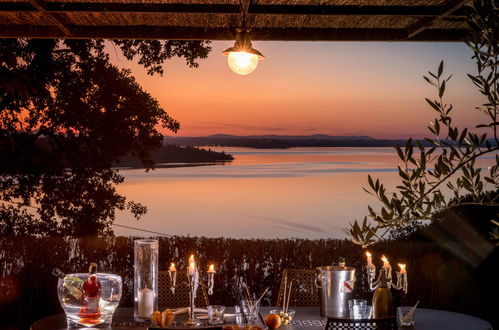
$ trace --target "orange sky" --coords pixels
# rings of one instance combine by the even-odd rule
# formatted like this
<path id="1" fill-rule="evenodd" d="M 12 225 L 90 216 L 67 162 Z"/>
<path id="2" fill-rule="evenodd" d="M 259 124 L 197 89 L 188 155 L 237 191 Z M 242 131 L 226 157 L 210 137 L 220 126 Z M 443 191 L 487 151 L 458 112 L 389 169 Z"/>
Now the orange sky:
<path id="1" fill-rule="evenodd" d="M 427 134 L 426 126 L 434 115 L 424 101 L 424 97 L 434 97 L 434 91 L 421 77 L 429 70 L 435 70 L 440 60 L 444 59 L 446 63 L 446 72 L 455 74 L 448 85 L 447 101 L 454 104 L 457 125 L 473 127 L 483 116 L 473 108 L 481 103 L 481 98 L 465 73 L 474 73 L 475 67 L 470 57 L 471 53 L 465 45 L 460 43 L 418 43 L 254 42 L 253 46 L 267 56 L 253 73 L 247 76 L 240 76 L 231 72 L 221 52 L 231 45 L 230 41 L 212 42 L 212 50 L 208 59 L 199 61 L 200 67 L 196 69 L 187 67 L 182 60 L 174 59 L 166 65 L 164 76 L 147 76 L 145 70 L 120 56 L 112 60 L 118 65 L 131 68 L 139 83 L 158 100 L 171 116 L 180 121 L 181 127 L 178 136 L 200 136 L 219 133 L 243 135 L 258 134 L 291 134 L 304 135 L 321 133 L 335 135 L 368 135 L 378 138 L 402 138 L 410 136 L 419 138 Z"/>

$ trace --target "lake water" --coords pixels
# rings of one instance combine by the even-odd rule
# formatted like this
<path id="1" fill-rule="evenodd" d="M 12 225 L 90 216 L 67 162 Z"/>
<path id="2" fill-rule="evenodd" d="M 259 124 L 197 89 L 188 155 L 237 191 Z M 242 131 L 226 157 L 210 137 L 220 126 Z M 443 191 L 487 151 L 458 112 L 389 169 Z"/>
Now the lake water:
<path id="1" fill-rule="evenodd" d="M 142 170 L 124 170 L 125 182 L 118 186 L 118 191 L 129 199 L 148 206 L 148 213 L 137 222 L 129 212 L 118 212 L 116 220 L 117 224 L 173 235 L 246 238 L 285 238 L 289 237 L 312 238 L 346 238 L 344 230 L 353 219 L 362 219 L 367 213 L 367 205 L 379 205 L 376 198 L 363 191 L 362 187 L 367 186 L 367 174 L 378 177 L 389 187 L 397 184 L 398 177 L 395 170 L 399 160 L 392 148 L 302 148 L 280 149 L 218 148 L 211 148 L 233 154 L 236 159 L 228 165 L 164 168 L 146 173 Z M 142 232 L 115 226 L 116 235 L 148 235 Z M 494 160 L 490 158 L 479 161 L 485 167 Z"/>

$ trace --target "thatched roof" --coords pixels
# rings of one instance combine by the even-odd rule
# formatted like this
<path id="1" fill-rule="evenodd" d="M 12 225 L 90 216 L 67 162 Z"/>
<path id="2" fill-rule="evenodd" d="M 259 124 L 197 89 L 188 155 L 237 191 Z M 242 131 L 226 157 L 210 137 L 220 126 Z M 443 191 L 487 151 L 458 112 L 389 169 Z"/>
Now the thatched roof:
<path id="1" fill-rule="evenodd" d="M 239 0 L 52 0 L 0 0 L 0 37 L 88 38 L 178 39 L 228 40 L 233 38 L 234 29 L 240 25 L 242 17 Z M 381 41 L 461 41 L 467 29 L 462 6 L 468 1 L 444 0 L 251 0 L 246 20 L 252 28 L 253 40 L 358 40 Z"/>

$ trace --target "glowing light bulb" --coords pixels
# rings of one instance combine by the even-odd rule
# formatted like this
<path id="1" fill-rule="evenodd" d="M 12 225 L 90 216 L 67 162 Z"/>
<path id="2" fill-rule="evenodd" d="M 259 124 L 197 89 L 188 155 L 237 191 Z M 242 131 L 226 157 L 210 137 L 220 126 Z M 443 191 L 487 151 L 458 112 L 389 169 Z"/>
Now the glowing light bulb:
<path id="1" fill-rule="evenodd" d="M 256 69 L 259 60 L 258 55 L 245 52 L 230 52 L 228 56 L 228 64 L 231 70 L 236 73 L 240 75 L 246 75 L 252 72 Z"/>

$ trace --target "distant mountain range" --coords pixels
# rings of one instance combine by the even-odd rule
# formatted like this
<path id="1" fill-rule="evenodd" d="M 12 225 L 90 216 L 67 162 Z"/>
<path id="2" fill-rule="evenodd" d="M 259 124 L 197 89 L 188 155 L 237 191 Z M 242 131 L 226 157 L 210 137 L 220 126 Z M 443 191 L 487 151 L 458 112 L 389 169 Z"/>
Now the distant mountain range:
<path id="1" fill-rule="evenodd" d="M 335 136 L 323 134 L 305 135 L 258 135 L 240 136 L 224 134 L 217 134 L 213 135 L 200 137 L 164 137 L 165 143 L 186 146 L 221 146 L 240 147 L 263 148 L 279 148 L 302 147 L 389 147 L 405 144 L 406 140 L 402 139 L 393 140 L 387 139 L 378 139 L 368 136 Z"/>

